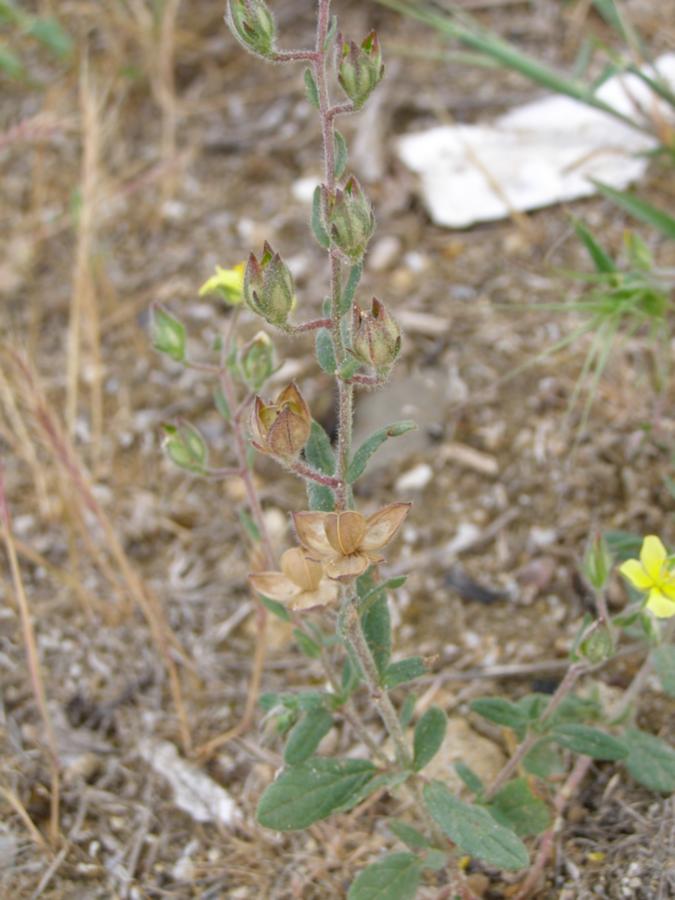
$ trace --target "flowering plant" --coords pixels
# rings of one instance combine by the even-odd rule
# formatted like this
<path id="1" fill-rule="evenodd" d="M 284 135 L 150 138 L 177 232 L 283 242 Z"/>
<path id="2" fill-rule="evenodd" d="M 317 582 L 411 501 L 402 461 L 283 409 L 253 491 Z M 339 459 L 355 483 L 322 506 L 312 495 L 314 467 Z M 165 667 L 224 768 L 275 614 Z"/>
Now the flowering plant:
<path id="1" fill-rule="evenodd" d="M 282 769 L 260 797 L 256 818 L 262 826 L 282 832 L 304 829 L 329 816 L 351 810 L 378 792 L 408 811 L 407 819 L 388 819 L 389 832 L 408 849 L 378 859 L 356 876 L 349 891 L 350 900 L 386 896 L 390 900 L 412 900 L 423 878 L 438 880 L 463 899 L 474 896 L 458 859 L 460 853 L 503 871 L 529 869 L 517 896 L 524 897 L 537 887 L 547 862 L 558 817 L 593 761 L 622 761 L 633 777 L 658 791 L 675 790 L 675 752 L 654 737 L 628 725 L 640 685 L 654 666 L 672 692 L 673 652 L 655 620 L 675 614 L 675 572 L 663 546 L 656 536 L 646 537 L 639 559 L 625 560 L 620 571 L 648 600 L 618 616 L 610 616 L 605 595 L 616 555 L 601 537 L 590 543 L 583 570 L 594 594 L 597 615 L 585 617 L 570 653 L 570 668 L 552 695 L 529 693 L 516 702 L 487 696 L 471 702 L 472 711 L 508 733 L 511 758 L 490 784 L 485 784 L 465 761 L 456 765 L 466 790 L 463 798 L 424 772 L 446 740 L 446 713 L 431 705 L 414 722 L 416 696 L 409 692 L 397 709 L 391 694 L 428 672 L 428 662 L 417 655 L 392 662 L 392 629 L 387 596 L 404 583 L 405 577 L 383 578 L 379 566 L 410 511 L 410 503 L 396 500 L 369 514 L 355 508 L 353 487 L 380 446 L 415 427 L 403 420 L 376 431 L 355 451 L 351 443 L 355 390 L 379 386 L 388 377 L 401 351 L 401 329 L 383 302 L 373 297 L 368 312 L 356 300 L 366 251 L 375 226 L 372 207 L 355 177 L 347 174 L 347 144 L 335 126 L 336 118 L 361 108 L 383 75 L 382 52 L 374 31 L 359 44 L 339 36 L 328 0 L 318 0 L 316 41 L 313 49 L 285 51 L 278 48 L 276 24 L 265 0 L 230 0 L 227 19 L 235 37 L 249 51 L 273 63 L 303 63 L 308 100 L 318 110 L 323 142 L 324 176 L 314 193 L 310 230 L 327 257 L 329 292 L 319 317 L 290 323 L 289 315 L 303 315 L 306 304 L 297 294 L 290 268 L 266 241 L 259 259 L 251 253 L 244 268 L 218 269 L 200 293 L 214 293 L 231 305 L 230 324 L 217 364 L 194 362 L 188 355 L 185 328 L 166 308 L 154 308 L 153 345 L 175 361 L 218 378 L 216 405 L 233 432 L 234 467 L 211 467 L 204 439 L 188 422 L 167 426 L 165 447 L 174 462 L 193 474 L 211 478 L 241 478 L 248 508 L 242 519 L 253 544 L 249 582 L 256 594 L 262 645 L 267 612 L 293 623 L 300 651 L 322 663 L 327 684 L 324 690 L 262 695 L 261 704 L 285 740 Z M 287 384 L 271 402 L 258 394 L 277 367 L 274 346 L 264 331 L 242 346 L 236 341 L 236 324 L 243 308 L 289 336 L 314 337 L 318 365 L 336 381 L 337 423 L 335 443 L 314 418 L 299 385 Z M 297 544 L 276 557 L 252 474 L 251 446 L 304 481 L 308 508 L 292 513 Z M 599 701 L 573 693 L 580 679 L 612 661 L 623 633 L 638 627 L 652 649 L 620 708 L 606 710 Z M 334 758 L 321 753 L 323 739 L 335 726 L 350 730 L 357 744 L 351 756 Z M 331 72 L 346 97 L 333 104 L 328 90 Z M 231 731 L 200 748 L 208 754 L 234 735 Z M 533 864 L 527 842 L 538 846 Z M 556 781 L 570 769 L 562 787 Z"/>

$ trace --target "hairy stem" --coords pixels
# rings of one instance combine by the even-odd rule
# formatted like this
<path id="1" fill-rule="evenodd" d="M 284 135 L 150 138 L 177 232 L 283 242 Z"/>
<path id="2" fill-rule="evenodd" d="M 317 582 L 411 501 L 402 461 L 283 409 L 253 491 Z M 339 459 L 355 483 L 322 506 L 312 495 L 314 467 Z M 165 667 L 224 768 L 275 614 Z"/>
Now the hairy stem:
<path id="1" fill-rule="evenodd" d="M 412 761 L 400 721 L 386 689 L 381 686 L 379 676 L 375 662 L 363 632 L 355 598 L 347 600 L 345 635 L 349 645 L 359 663 L 370 692 L 371 697 L 387 731 L 393 742 L 397 761 L 402 768 L 411 769 Z"/>

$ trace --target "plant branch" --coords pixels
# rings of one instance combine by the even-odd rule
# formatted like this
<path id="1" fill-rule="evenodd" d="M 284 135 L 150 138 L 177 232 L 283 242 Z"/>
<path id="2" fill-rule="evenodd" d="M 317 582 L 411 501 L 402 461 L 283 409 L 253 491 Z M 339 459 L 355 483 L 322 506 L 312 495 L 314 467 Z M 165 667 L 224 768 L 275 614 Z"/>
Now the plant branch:
<path id="1" fill-rule="evenodd" d="M 360 617 L 357 610 L 355 598 L 348 598 L 347 603 L 345 620 L 345 636 L 360 665 L 372 699 L 394 745 L 397 762 L 404 769 L 411 769 L 412 761 L 401 724 L 387 691 L 381 686 L 376 665 L 362 629 Z"/>
<path id="2" fill-rule="evenodd" d="M 511 757 L 487 789 L 484 796 L 486 801 L 490 800 L 508 781 L 517 770 L 521 762 L 541 737 L 542 735 L 530 732 L 516 749 Z M 579 677 L 592 669 L 586 662 L 571 665 L 549 702 L 541 717 L 542 722 L 551 717 L 564 699 L 572 690 Z"/>

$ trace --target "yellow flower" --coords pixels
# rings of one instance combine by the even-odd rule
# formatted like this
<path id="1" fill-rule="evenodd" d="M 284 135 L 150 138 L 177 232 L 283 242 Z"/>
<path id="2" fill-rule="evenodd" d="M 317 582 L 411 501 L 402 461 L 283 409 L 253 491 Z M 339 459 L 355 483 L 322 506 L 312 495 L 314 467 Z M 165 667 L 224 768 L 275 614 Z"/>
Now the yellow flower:
<path id="1" fill-rule="evenodd" d="M 243 292 L 245 264 L 241 263 L 228 270 L 216 265 L 216 273 L 203 284 L 199 290 L 199 297 L 215 293 L 229 305 L 239 305 L 243 299 Z"/>
<path id="2" fill-rule="evenodd" d="M 250 575 L 249 579 L 255 590 L 264 596 L 284 603 L 294 610 L 301 610 L 328 605 L 337 601 L 339 590 L 338 585 L 324 578 L 322 565 L 308 558 L 302 548 L 291 548 L 283 554 L 280 561 L 281 572 L 262 572 Z"/>
<path id="3" fill-rule="evenodd" d="M 371 564 L 382 562 L 383 558 L 378 551 L 391 541 L 406 517 L 411 503 L 397 502 L 389 505 L 367 518 L 355 511 L 346 511 L 334 513 L 306 512 L 295 513 L 293 517 L 298 538 L 306 549 L 308 557 L 322 563 L 325 574 L 331 579 L 347 581 L 364 573 Z"/>
<path id="4" fill-rule="evenodd" d="M 664 546 L 658 536 L 650 535 L 644 539 L 640 553 L 640 560 L 632 559 L 623 563 L 619 570 L 630 582 L 638 590 L 648 594 L 646 606 L 657 618 L 668 618 L 675 615 L 675 571 L 669 560 Z"/>

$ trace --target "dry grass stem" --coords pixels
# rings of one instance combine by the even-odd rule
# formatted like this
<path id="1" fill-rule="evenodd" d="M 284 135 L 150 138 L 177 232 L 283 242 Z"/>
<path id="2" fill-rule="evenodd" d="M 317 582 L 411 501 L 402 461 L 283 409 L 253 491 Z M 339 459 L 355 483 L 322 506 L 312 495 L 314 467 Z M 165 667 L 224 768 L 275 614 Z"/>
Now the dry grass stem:
<path id="1" fill-rule="evenodd" d="M 22 627 L 22 633 L 32 690 L 45 733 L 51 777 L 50 806 L 50 822 L 49 829 L 51 846 L 56 846 L 60 841 L 59 819 L 60 790 L 59 757 L 58 746 L 48 709 L 46 695 L 33 623 L 28 599 L 23 583 L 13 538 L 10 512 L 5 492 L 4 468 L 0 462 L 0 522 L 2 526 L 4 543 L 9 562 L 15 596 L 19 610 Z"/>

